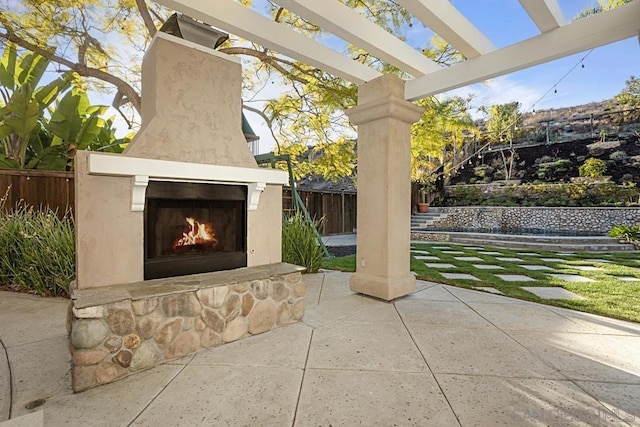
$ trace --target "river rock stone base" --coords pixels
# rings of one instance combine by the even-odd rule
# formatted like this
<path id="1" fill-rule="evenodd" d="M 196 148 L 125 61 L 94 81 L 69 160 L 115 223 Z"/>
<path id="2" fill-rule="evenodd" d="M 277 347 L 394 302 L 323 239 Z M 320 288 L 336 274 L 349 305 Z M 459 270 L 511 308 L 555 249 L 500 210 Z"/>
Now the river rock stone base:
<path id="1" fill-rule="evenodd" d="M 302 280 L 300 267 L 282 263 L 264 266 L 166 279 L 153 280 L 131 284 L 73 291 L 70 321 L 70 344 L 72 356 L 72 389 L 77 392 L 112 382 L 138 371 L 150 368 L 169 360 L 182 357 L 202 349 L 220 345 L 299 321 L 304 316 L 306 287 Z"/>

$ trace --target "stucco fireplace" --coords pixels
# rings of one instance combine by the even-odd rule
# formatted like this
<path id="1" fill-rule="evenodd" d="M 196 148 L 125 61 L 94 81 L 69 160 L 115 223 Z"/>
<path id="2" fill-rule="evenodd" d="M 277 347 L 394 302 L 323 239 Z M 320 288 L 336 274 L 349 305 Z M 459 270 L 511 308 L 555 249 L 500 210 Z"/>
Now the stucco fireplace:
<path id="1" fill-rule="evenodd" d="M 305 288 L 301 278 L 301 268 L 281 262 L 282 186 L 289 180 L 286 172 L 258 167 L 241 130 L 241 62 L 213 50 L 158 31 L 145 56 L 142 69 L 142 129 L 122 155 L 79 151 L 75 160 L 77 280 L 73 287 L 70 323 L 73 388 L 78 392 L 208 347 L 227 343 L 302 319 Z"/>

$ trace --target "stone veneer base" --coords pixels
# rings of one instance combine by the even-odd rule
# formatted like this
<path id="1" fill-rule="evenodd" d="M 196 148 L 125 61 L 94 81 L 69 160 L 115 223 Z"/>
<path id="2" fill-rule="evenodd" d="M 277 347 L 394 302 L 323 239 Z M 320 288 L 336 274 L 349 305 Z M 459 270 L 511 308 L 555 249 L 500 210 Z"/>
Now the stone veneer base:
<path id="1" fill-rule="evenodd" d="M 277 327 L 299 321 L 303 316 L 305 307 L 304 298 L 306 287 L 302 280 L 304 268 L 284 263 L 279 263 L 255 267 L 154 280 L 99 288 L 77 289 L 73 291 L 69 322 L 72 359 L 72 389 L 77 392 L 112 382 L 138 371 L 150 368 L 169 360 L 179 358 L 202 349 L 216 346 L 270 330 Z"/>

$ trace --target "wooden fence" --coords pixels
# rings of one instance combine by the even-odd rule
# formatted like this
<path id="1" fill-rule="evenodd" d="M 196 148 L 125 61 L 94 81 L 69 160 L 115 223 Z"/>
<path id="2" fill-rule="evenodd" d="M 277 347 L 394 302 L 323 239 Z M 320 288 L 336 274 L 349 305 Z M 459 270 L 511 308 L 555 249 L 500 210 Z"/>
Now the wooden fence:
<path id="1" fill-rule="evenodd" d="M 63 172 L 24 170 L 0 170 L 0 196 L 7 196 L 3 206 L 5 210 L 11 209 L 18 203 L 23 202 L 34 207 L 48 206 L 52 209 L 57 210 L 59 214 L 64 214 L 69 208 L 74 209 L 74 174 L 70 172 Z"/>
<path id="2" fill-rule="evenodd" d="M 303 190 L 298 190 L 299 195 L 311 217 L 317 219 L 324 218 L 323 227 L 318 231 L 323 235 L 351 233 L 356 229 L 357 202 L 356 194 L 339 192 L 327 192 Z M 283 192 L 283 210 L 286 212 L 293 210 L 293 202 L 290 189 L 284 187 Z"/>
<path id="3" fill-rule="evenodd" d="M 48 206 L 61 214 L 74 207 L 74 174 L 70 172 L 7 170 L 0 170 L 0 197 L 7 193 L 7 199 L 4 205 L 5 210 L 15 206 L 20 201 L 32 206 L 41 207 Z M 322 235 L 332 234 L 351 233 L 356 227 L 356 195 L 347 193 L 332 193 L 313 191 L 298 191 L 312 218 L 325 218 L 323 227 L 320 231 Z M 283 188 L 283 209 L 287 211 L 293 208 L 291 193 L 288 188 Z"/>

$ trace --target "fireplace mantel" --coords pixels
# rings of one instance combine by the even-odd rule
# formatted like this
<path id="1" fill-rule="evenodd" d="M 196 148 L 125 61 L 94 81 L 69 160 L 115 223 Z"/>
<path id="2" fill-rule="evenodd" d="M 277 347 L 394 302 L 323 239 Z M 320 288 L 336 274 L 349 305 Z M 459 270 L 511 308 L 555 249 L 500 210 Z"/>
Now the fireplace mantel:
<path id="1" fill-rule="evenodd" d="M 171 161 L 100 154 L 89 154 L 87 164 L 88 174 L 93 175 L 131 177 L 131 211 L 144 211 L 146 188 L 150 180 L 176 181 L 244 185 L 248 187 L 247 210 L 257 210 L 260 195 L 268 183 L 283 185 L 288 183 L 288 176 L 286 172 L 271 169 L 251 168 Z"/>

